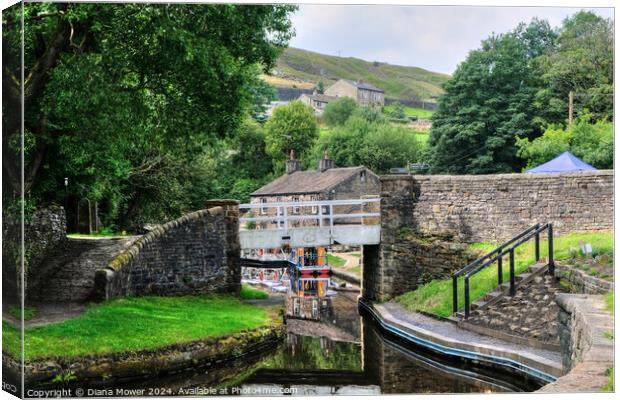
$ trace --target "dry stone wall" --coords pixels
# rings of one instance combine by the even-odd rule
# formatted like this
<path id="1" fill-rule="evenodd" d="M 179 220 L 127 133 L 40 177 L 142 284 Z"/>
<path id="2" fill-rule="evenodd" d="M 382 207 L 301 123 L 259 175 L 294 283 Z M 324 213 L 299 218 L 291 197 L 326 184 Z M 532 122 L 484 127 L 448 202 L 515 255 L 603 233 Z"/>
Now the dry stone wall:
<path id="1" fill-rule="evenodd" d="M 134 244 L 111 261 L 106 268 L 97 271 L 95 278 L 95 290 L 96 298 L 101 300 L 132 295 L 182 295 L 220 292 L 238 294 L 240 290 L 240 248 L 238 235 L 239 223 L 238 218 L 239 214 L 238 202 L 233 200 L 210 201 L 206 206 L 211 208 L 194 212 L 160 226 L 137 240 Z"/>
<path id="2" fill-rule="evenodd" d="M 613 229 L 613 171 L 593 171 L 576 173 L 542 174 L 510 174 L 463 176 L 448 176 L 402 175 L 381 177 L 381 244 L 377 246 L 364 246 L 364 270 L 363 297 L 369 300 L 386 300 L 411 290 L 435 278 L 448 278 L 451 272 L 463 267 L 471 256 L 465 252 L 462 243 L 505 240 L 536 223 L 553 222 L 555 234 L 577 231 Z"/>
<path id="3" fill-rule="evenodd" d="M 25 271 L 26 291 L 29 287 L 36 288 L 43 284 L 49 258 L 57 253 L 62 252 L 66 245 L 66 225 L 64 208 L 57 206 L 53 206 L 36 211 L 33 215 L 28 215 L 24 221 Z M 18 294 L 21 290 L 20 266 L 21 240 L 21 220 L 3 211 L 2 256 L 3 296 L 9 301 L 18 301 Z"/>
<path id="4" fill-rule="evenodd" d="M 603 230 L 613 229 L 613 170 L 586 172 L 546 174 L 512 174 L 457 176 L 425 176 L 386 178 L 392 186 L 395 180 L 410 186 L 414 194 L 414 205 L 411 211 L 413 227 L 418 231 L 450 234 L 466 242 L 497 240 L 507 239 L 537 222 L 554 222 L 554 232 L 558 234 L 572 231 Z"/>

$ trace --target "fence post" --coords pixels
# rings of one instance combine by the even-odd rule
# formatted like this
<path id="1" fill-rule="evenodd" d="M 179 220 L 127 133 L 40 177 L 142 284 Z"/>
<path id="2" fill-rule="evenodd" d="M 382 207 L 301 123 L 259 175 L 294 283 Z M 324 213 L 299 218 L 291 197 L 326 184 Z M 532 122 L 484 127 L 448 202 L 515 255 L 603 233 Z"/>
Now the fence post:
<path id="1" fill-rule="evenodd" d="M 455 275 L 453 275 L 453 311 L 455 314 L 458 310 L 458 289 L 457 285 L 458 281 L 458 277 Z"/>
<path id="2" fill-rule="evenodd" d="M 516 293 L 515 280 L 514 259 L 514 248 L 511 248 L 509 253 L 510 265 L 510 296 L 514 296 Z"/>
<path id="3" fill-rule="evenodd" d="M 498 285 L 501 285 L 503 282 L 503 257 L 502 252 L 501 250 L 498 256 Z"/>
<path id="4" fill-rule="evenodd" d="M 548 264 L 549 268 L 550 275 L 554 275 L 555 265 L 554 261 L 553 248 L 553 227 L 552 223 L 548 223 L 548 252 L 549 252 L 548 256 L 549 260 Z"/>
<path id="5" fill-rule="evenodd" d="M 465 319 L 468 319 L 469 315 L 470 308 L 469 287 L 469 276 L 465 274 L 464 281 L 464 294 L 465 306 L 464 311 Z"/>
<path id="6" fill-rule="evenodd" d="M 540 234 L 539 230 L 540 226 L 539 224 L 536 224 L 535 246 L 535 260 L 537 263 L 540 259 Z"/>

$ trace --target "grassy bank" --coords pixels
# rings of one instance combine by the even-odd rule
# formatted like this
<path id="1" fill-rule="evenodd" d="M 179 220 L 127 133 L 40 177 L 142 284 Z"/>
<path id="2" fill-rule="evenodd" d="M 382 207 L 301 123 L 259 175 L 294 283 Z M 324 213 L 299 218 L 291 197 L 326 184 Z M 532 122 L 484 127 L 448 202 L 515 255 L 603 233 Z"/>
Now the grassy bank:
<path id="1" fill-rule="evenodd" d="M 271 322 L 268 310 L 246 304 L 240 300 L 229 296 L 188 296 L 184 297 L 149 297 L 118 299 L 99 304 L 91 305 L 84 314 L 79 317 L 61 322 L 27 329 L 25 336 L 25 356 L 29 359 L 45 356 L 69 356 L 148 349 L 156 348 L 176 343 L 183 343 L 207 337 L 225 335 L 265 325 Z M 4 350 L 15 356 L 19 356 L 19 330 L 3 320 L 3 330 L 2 341 Z"/>
<path id="2" fill-rule="evenodd" d="M 242 299 L 252 300 L 257 299 L 267 299 L 269 296 L 269 294 L 261 290 L 255 288 L 249 285 L 244 284 L 241 286 L 241 290 L 240 295 Z"/>
<path id="3" fill-rule="evenodd" d="M 336 256 L 332 254 L 328 254 L 328 263 L 330 266 L 338 268 L 342 267 L 346 264 L 346 260 L 340 257 Z"/>
<path id="4" fill-rule="evenodd" d="M 452 315 L 452 278 L 440 280 L 434 280 L 414 291 L 409 292 L 397 297 L 396 301 L 402 304 L 410 311 L 422 311 L 445 317 Z M 565 260 L 572 257 L 571 253 L 577 248 L 580 240 L 591 244 L 594 250 L 600 253 L 613 251 L 613 232 L 598 232 L 594 233 L 576 233 L 555 237 L 554 242 L 554 255 L 556 260 Z M 497 287 L 497 268 L 495 264 L 473 276 L 470 280 L 470 297 L 471 303 Z M 517 275 L 534 263 L 534 245 L 533 241 L 517 248 L 515 252 L 515 270 Z M 477 243 L 470 246 L 471 250 L 481 255 L 494 249 L 499 244 L 491 243 Z M 463 290 L 463 277 L 458 280 L 459 308 L 464 307 Z M 503 272 L 504 282 L 509 281 L 509 263 L 507 255 L 503 263 Z M 545 257 L 547 253 L 547 240 L 541 240 L 541 257 Z M 455 266 L 456 269 L 463 266 Z"/>
<path id="5" fill-rule="evenodd" d="M 420 108 L 413 107 L 407 106 L 403 106 L 404 113 L 408 117 L 417 117 L 419 118 L 430 119 L 433 114 L 433 111 Z M 383 107 L 383 112 L 387 114 L 391 114 L 394 109 L 394 105 L 390 104 Z"/>

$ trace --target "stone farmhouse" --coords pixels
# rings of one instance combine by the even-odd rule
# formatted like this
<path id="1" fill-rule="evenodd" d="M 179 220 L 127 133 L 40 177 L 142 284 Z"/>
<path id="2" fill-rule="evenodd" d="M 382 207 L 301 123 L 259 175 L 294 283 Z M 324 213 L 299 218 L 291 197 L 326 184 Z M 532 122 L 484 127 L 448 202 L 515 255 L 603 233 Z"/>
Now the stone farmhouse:
<path id="1" fill-rule="evenodd" d="M 355 99 L 360 106 L 384 106 L 385 100 L 385 93 L 384 91 L 369 83 L 358 80 L 356 81 L 340 79 L 337 82 L 325 90 L 325 95 L 338 97 L 342 97 L 346 96 Z"/>
<path id="2" fill-rule="evenodd" d="M 252 204 L 258 204 L 328 200 L 349 199 L 378 196 L 380 189 L 380 181 L 378 176 L 365 166 L 337 168 L 327 154 L 319 162 L 318 169 L 302 171 L 300 163 L 292 150 L 290 159 L 286 161 L 286 169 L 285 174 L 250 194 Z M 290 215 L 297 215 L 319 214 L 319 207 L 293 207 L 286 209 Z M 260 224 L 256 228 L 268 228 L 276 224 L 275 218 L 276 214 L 275 208 L 259 208 L 255 212 L 262 216 L 274 216 L 274 221 Z M 318 224 L 318 220 L 307 220 L 296 224 L 309 226 Z M 326 206 L 321 211 L 321 215 L 330 215 Z M 338 210 L 334 207 L 334 214 L 345 210 Z"/>
<path id="3" fill-rule="evenodd" d="M 323 94 L 317 93 L 316 91 L 311 94 L 307 94 L 305 93 L 300 96 L 298 100 L 314 109 L 316 114 L 320 115 L 327 104 L 331 101 L 337 98 L 336 96 L 330 96 Z"/>
<path id="4" fill-rule="evenodd" d="M 384 91 L 369 83 L 366 82 L 341 79 L 325 90 L 325 94 L 320 94 L 316 92 L 309 94 L 302 94 L 298 100 L 314 109 L 316 114 L 320 115 L 327 104 L 339 97 L 348 97 L 352 98 L 360 105 L 365 107 L 372 106 L 383 107 L 385 102 L 385 95 Z"/>

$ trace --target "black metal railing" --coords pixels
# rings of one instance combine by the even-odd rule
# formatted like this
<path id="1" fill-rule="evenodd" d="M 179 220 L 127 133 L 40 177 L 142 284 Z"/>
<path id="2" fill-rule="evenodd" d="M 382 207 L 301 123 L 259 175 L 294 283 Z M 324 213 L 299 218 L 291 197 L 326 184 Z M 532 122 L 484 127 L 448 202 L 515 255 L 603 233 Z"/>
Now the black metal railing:
<path id="1" fill-rule="evenodd" d="M 535 242 L 535 262 L 540 261 L 540 234 L 546 230 L 548 231 L 548 261 L 547 265 L 551 274 L 554 274 L 553 241 L 553 226 L 551 222 L 543 225 L 537 224 L 525 230 L 493 250 L 453 274 L 453 312 L 458 312 L 458 278 L 464 276 L 464 301 L 465 305 L 464 310 L 465 318 L 469 318 L 470 308 L 470 278 L 485 268 L 497 262 L 498 278 L 498 285 L 503 284 L 503 258 L 507 253 L 509 256 L 509 275 L 510 287 L 509 292 L 512 297 L 516 293 L 515 270 L 515 249 L 533 238 Z"/>

